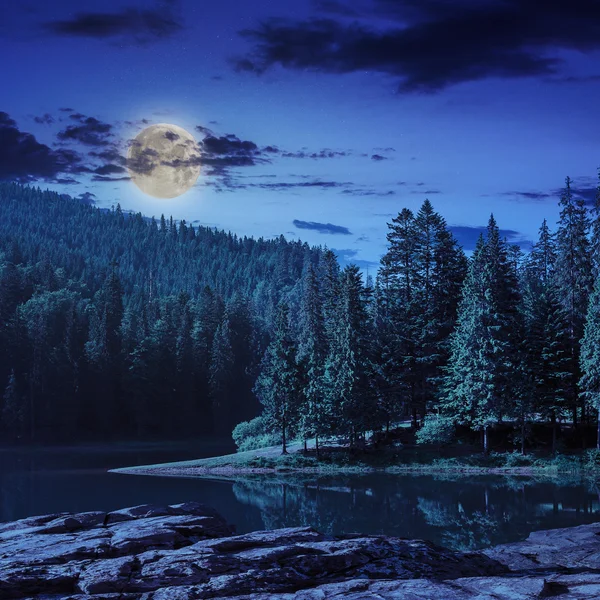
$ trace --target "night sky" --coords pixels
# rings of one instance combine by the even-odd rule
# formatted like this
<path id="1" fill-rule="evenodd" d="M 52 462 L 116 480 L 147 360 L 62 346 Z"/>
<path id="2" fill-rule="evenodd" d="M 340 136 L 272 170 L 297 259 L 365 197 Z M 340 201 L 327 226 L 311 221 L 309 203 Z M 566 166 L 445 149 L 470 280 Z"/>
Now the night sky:
<path id="1" fill-rule="evenodd" d="M 0 10 L 0 59 L 3 81 L 0 94 L 0 179 L 32 182 L 107 208 L 114 204 L 150 216 L 165 215 L 246 235 L 269 237 L 280 235 L 334 248 L 343 260 L 374 267 L 386 246 L 387 222 L 405 206 L 415 210 L 428 197 L 469 250 L 492 211 L 508 239 L 527 246 L 544 218 L 556 222 L 560 190 L 567 175 L 573 178 L 576 193 L 592 201 L 600 160 L 600 0 L 386 0 L 206 1 L 76 0 L 29 1 L 3 0 Z M 178 198 L 163 201 L 142 194 L 128 178 L 125 157 L 128 141 L 149 123 L 171 123 L 187 129 L 201 144 L 204 165 L 196 186 Z"/>

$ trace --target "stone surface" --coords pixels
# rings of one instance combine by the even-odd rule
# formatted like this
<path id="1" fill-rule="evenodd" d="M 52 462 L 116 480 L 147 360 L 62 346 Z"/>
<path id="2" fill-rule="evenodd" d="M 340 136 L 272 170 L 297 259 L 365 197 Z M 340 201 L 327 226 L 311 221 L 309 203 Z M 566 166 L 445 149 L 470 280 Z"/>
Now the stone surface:
<path id="1" fill-rule="evenodd" d="M 536 598 L 583 599 L 600 598 L 600 524 L 532 533 L 526 541 L 470 553 L 453 552 L 426 541 L 376 536 L 351 535 L 328 537 L 310 528 L 292 528 L 237 535 L 215 510 L 195 502 L 169 506 L 144 505 L 107 513 L 99 512 L 49 515 L 0 524 L 0 600 L 86 600 L 184 600 L 218 598 L 254 600 L 396 599 L 411 600 L 527 600 Z"/>

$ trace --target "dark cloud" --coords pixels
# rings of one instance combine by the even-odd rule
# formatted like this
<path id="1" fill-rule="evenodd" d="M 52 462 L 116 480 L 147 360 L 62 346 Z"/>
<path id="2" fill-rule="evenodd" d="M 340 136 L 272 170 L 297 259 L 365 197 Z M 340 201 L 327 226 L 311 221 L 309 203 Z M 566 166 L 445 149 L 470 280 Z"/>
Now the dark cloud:
<path id="1" fill-rule="evenodd" d="M 64 112 L 73 112 L 74 110 L 74 109 L 67 107 L 63 107 L 59 108 L 59 111 Z"/>
<path id="2" fill-rule="evenodd" d="M 125 166 L 127 161 L 125 157 L 114 147 L 99 151 L 89 151 L 89 156 L 100 159 L 109 163 L 117 163 L 121 165 L 121 166 Z"/>
<path id="3" fill-rule="evenodd" d="M 249 184 L 250 186 L 265 189 L 281 191 L 297 188 L 311 188 L 330 189 L 344 186 L 349 184 L 335 181 L 331 181 L 311 180 L 313 181 L 289 182 L 281 182 L 267 183 Z"/>
<path id="4" fill-rule="evenodd" d="M 337 151 L 326 148 L 321 150 L 318 152 L 310 152 L 303 150 L 296 152 L 282 151 L 281 156 L 285 158 L 298 158 L 302 159 L 306 158 L 315 159 L 322 159 L 348 156 L 353 152 L 349 151 Z"/>
<path id="5" fill-rule="evenodd" d="M 463 246 L 465 250 L 472 250 L 475 248 L 480 235 L 487 235 L 487 226 L 449 226 L 449 229 L 457 240 L 459 244 Z M 499 232 L 501 237 L 506 239 L 509 243 L 518 245 L 525 249 L 530 249 L 532 245 L 531 241 L 524 238 L 523 234 L 517 231 L 508 229 L 500 229 Z"/>
<path id="6" fill-rule="evenodd" d="M 212 136 L 214 136 L 214 132 L 210 129 L 206 127 L 201 125 L 197 125 L 195 128 L 199 133 L 203 135 L 203 137 Z"/>
<path id="7" fill-rule="evenodd" d="M 43 29 L 57 35 L 71 37 L 83 37 L 100 39 L 119 38 L 129 39 L 139 44 L 145 44 L 157 41 L 173 36 L 183 28 L 173 11 L 173 2 L 162 1 L 152 9 L 145 9 L 131 8 L 111 13 L 89 12 L 80 12 L 70 19 L 47 22 L 42 25 Z"/>
<path id="8" fill-rule="evenodd" d="M 92 205 L 96 203 L 96 195 L 90 192 L 83 192 L 83 193 L 76 197 L 76 199 L 85 204 Z"/>
<path id="9" fill-rule="evenodd" d="M 95 175 L 92 177 L 92 181 L 97 182 L 111 182 L 124 181 L 128 181 L 131 179 L 129 176 L 117 177 L 113 177 L 101 175 Z"/>
<path id="10" fill-rule="evenodd" d="M 411 194 L 421 194 L 432 195 L 439 194 L 443 193 L 439 190 L 435 189 L 428 189 L 424 190 L 415 190 L 411 191 Z"/>
<path id="11" fill-rule="evenodd" d="M 539 192 L 523 191 L 512 191 L 508 192 L 504 192 L 502 195 L 513 197 L 515 199 L 520 199 L 540 201 L 546 200 L 550 198 L 555 199 L 556 195 L 552 193 Z"/>
<path id="12" fill-rule="evenodd" d="M 342 190 L 340 193 L 351 196 L 365 196 L 387 197 L 396 195 L 396 192 L 393 190 L 385 190 L 387 191 L 380 190 L 368 189 L 354 188 Z"/>
<path id="13" fill-rule="evenodd" d="M 43 114 L 45 115 L 39 116 L 34 116 L 33 120 L 37 123 L 40 124 L 51 124 L 55 121 L 51 114 L 47 113 Z"/>
<path id="14" fill-rule="evenodd" d="M 317 232 L 325 234 L 332 234 L 351 235 L 351 231 L 345 227 L 328 223 L 308 222 L 294 219 L 293 224 L 296 228 L 301 229 L 317 231 Z"/>
<path id="15" fill-rule="evenodd" d="M 164 134 L 167 139 L 171 141 L 175 141 L 175 140 L 179 139 L 180 136 L 176 133 L 172 131 L 168 130 Z"/>
<path id="16" fill-rule="evenodd" d="M 126 169 L 123 167 L 115 164 L 108 163 L 94 169 L 94 173 L 98 175 L 111 175 L 125 173 Z"/>
<path id="17" fill-rule="evenodd" d="M 110 139 L 112 136 L 112 125 L 103 122 L 93 117 L 87 117 L 79 113 L 74 113 L 69 116 L 69 118 L 79 123 L 76 125 L 70 125 L 56 135 L 62 141 L 74 141 L 93 146 L 105 146 L 110 144 Z"/>
<path id="18" fill-rule="evenodd" d="M 225 136 L 217 137 L 209 135 L 204 138 L 201 143 L 204 152 L 211 155 L 238 155 L 247 156 L 254 155 L 259 153 L 258 147 L 254 142 L 241 140 L 233 134 L 229 134 Z"/>
<path id="19" fill-rule="evenodd" d="M 42 143 L 38 142 L 32 134 L 20 131 L 15 121 L 6 112 L 0 112 L 0 180 L 13 180 L 25 182 L 43 179 L 48 181 L 55 180 L 59 174 L 81 172 L 81 157 L 73 151 L 63 149 L 55 150 Z M 71 182 L 71 178 L 63 178 L 63 182 Z"/>
<path id="20" fill-rule="evenodd" d="M 311 70 L 329 73 L 376 72 L 397 77 L 398 89 L 404 92 L 435 92 L 454 84 L 491 77 L 510 78 L 559 75 L 566 51 L 591 52 L 600 49 L 600 3 L 596 0 L 552 0 L 541 5 L 539 0 L 400 0 L 376 0 L 372 12 L 350 22 L 329 18 L 304 21 L 273 19 L 265 21 L 256 28 L 239 32 L 254 45 L 249 54 L 235 63 L 237 70 L 261 73 L 276 65 L 295 70 Z M 380 16 L 397 21 L 397 26 L 382 28 Z M 327 3 L 332 10 L 338 3 Z"/>
<path id="21" fill-rule="evenodd" d="M 370 158 L 374 161 L 381 161 L 388 160 L 388 158 L 383 156 L 379 154 L 373 154 Z"/>

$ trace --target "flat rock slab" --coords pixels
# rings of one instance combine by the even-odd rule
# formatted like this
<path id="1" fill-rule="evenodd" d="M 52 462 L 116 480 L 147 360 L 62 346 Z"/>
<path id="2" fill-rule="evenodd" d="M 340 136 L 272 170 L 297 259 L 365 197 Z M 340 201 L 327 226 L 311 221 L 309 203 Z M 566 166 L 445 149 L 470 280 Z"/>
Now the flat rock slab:
<path id="1" fill-rule="evenodd" d="M 533 533 L 526 541 L 469 553 L 455 552 L 425 541 L 379 536 L 350 535 L 331 537 L 309 528 L 291 528 L 237 535 L 215 510 L 196 502 L 169 506 L 144 505 L 111 512 L 65 513 L 29 518 L 0 525 L 0 600 L 67 600 L 191 600 L 215 598 L 313 600 L 337 599 L 472 600 L 527 600 L 536 598 L 585 599 L 600 598 L 600 524 Z"/>

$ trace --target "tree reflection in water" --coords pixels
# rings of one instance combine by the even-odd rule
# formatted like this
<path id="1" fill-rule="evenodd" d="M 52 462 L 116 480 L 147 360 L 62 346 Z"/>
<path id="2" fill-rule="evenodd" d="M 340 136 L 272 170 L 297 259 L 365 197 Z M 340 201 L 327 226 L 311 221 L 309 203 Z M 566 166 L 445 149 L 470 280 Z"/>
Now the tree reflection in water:
<path id="1" fill-rule="evenodd" d="M 454 549 L 469 550 L 525 539 L 530 531 L 571 526 L 600 520 L 600 504 L 598 491 L 593 483 L 578 479 L 560 481 L 497 476 L 460 477 L 368 474 L 364 475 L 325 477 L 317 479 L 291 475 L 237 480 L 232 489 L 239 502 L 259 508 L 265 529 L 295 526 L 311 526 L 321 531 L 333 534 L 357 532 L 427 539 Z"/>

